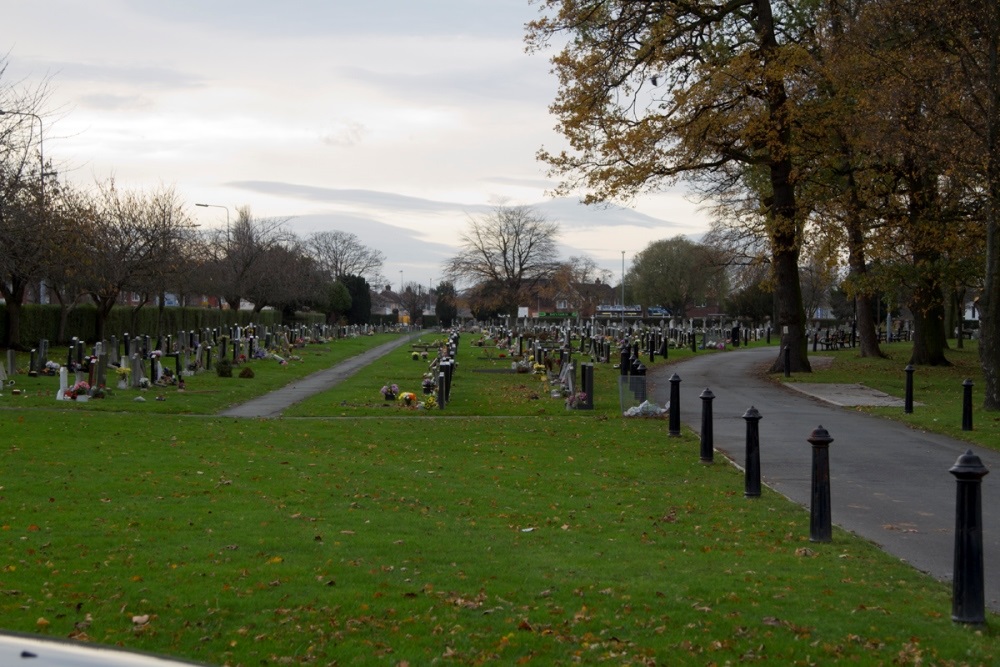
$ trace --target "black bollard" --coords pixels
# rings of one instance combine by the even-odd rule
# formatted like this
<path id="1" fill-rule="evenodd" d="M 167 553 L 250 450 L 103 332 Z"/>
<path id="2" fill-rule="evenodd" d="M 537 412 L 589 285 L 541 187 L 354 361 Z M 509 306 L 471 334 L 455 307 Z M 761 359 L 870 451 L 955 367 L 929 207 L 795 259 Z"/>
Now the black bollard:
<path id="1" fill-rule="evenodd" d="M 784 375 L 787 379 L 791 376 L 790 365 L 790 346 L 785 345 L 783 349 L 783 355 Z"/>
<path id="2" fill-rule="evenodd" d="M 746 420 L 746 450 L 745 473 L 745 497 L 750 498 L 761 497 L 761 481 L 759 439 L 759 421 L 763 418 L 755 407 L 751 406 L 742 417 Z"/>
<path id="3" fill-rule="evenodd" d="M 963 398 L 962 431 L 973 431 L 972 401 L 972 391 L 973 383 L 971 379 L 966 379 L 963 383 Z"/>
<path id="4" fill-rule="evenodd" d="M 956 622 L 981 624 L 985 622 L 985 608 L 983 550 L 981 480 L 989 472 L 980 459 L 969 450 L 960 456 L 949 471 L 957 479 L 956 521 L 954 555 L 952 620 Z"/>
<path id="5" fill-rule="evenodd" d="M 813 349 L 813 353 L 817 352 L 818 344 L 818 331 L 814 332 Z"/>
<path id="6" fill-rule="evenodd" d="M 697 351 L 697 337 L 694 331 L 692 329 L 691 334 L 691 348 L 692 352 L 696 353 Z"/>
<path id="7" fill-rule="evenodd" d="M 714 453 L 714 439 L 712 415 L 712 401 L 715 396 L 708 387 L 700 395 L 702 402 L 701 431 L 700 452 L 700 461 L 703 463 L 713 463 Z"/>
<path id="8" fill-rule="evenodd" d="M 627 376 L 631 365 L 630 358 L 629 346 L 623 345 L 620 349 L 620 376 Z"/>
<path id="9" fill-rule="evenodd" d="M 829 445 L 833 440 L 826 429 L 820 426 L 811 433 L 808 441 L 812 446 L 812 478 L 811 501 L 810 540 L 814 542 L 830 542 L 832 538 L 831 502 L 829 461 Z"/>
<path id="10" fill-rule="evenodd" d="M 767 326 L 766 335 L 766 344 L 770 346 L 771 340 L 771 328 Z"/>
<path id="11" fill-rule="evenodd" d="M 913 414 L 913 374 L 915 369 L 912 365 L 908 364 L 904 370 L 906 373 L 905 396 L 904 401 L 904 414 Z"/>
<path id="12" fill-rule="evenodd" d="M 669 380 L 670 384 L 669 421 L 669 436 L 675 437 L 681 435 L 679 397 L 679 385 L 681 381 L 680 377 L 675 372 Z"/>

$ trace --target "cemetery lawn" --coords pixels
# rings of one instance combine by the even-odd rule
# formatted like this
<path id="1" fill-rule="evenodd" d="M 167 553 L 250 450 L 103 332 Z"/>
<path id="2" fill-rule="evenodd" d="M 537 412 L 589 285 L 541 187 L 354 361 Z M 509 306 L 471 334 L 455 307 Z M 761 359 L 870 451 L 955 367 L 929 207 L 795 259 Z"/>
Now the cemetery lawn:
<path id="1" fill-rule="evenodd" d="M 857 409 L 883 417 L 902 421 L 922 430 L 939 433 L 991 449 L 1000 449 L 1000 413 L 982 411 L 982 388 L 984 383 L 976 341 L 964 341 L 963 349 L 951 348 L 945 356 L 953 365 L 949 367 L 916 367 L 913 376 L 914 412 L 908 415 L 903 412 L 903 408 L 861 407 Z M 905 398 L 906 376 L 905 369 L 912 350 L 912 342 L 899 342 L 880 346 L 889 357 L 885 359 L 860 358 L 856 351 L 846 350 L 812 354 L 814 372 L 810 374 L 795 374 L 789 379 L 776 376 L 782 382 L 823 382 L 853 384 L 859 383 L 901 399 Z M 970 378 L 973 383 L 973 431 L 962 431 L 963 382 Z M 818 364 L 815 359 L 829 359 Z"/>
<path id="2" fill-rule="evenodd" d="M 186 387 L 180 392 L 176 386 L 152 387 L 148 390 L 116 389 L 113 368 L 108 370 L 108 397 L 80 403 L 73 401 L 55 401 L 55 396 L 59 388 L 59 376 L 30 377 L 24 372 L 12 377 L 15 384 L 0 391 L 0 408 L 43 408 L 55 410 L 78 410 L 86 412 L 132 412 L 140 414 L 215 414 L 229 407 L 278 389 L 297 379 L 332 366 L 346 359 L 378 346 L 399 339 L 397 334 L 380 334 L 332 340 L 324 343 L 311 343 L 293 350 L 294 358 L 289 358 L 287 365 L 279 365 L 275 360 L 251 359 L 233 367 L 233 377 L 218 377 L 214 369 L 184 378 Z M 67 348 L 53 348 L 49 358 L 65 363 Z M 18 353 L 18 366 L 28 368 L 29 355 Z M 253 370 L 254 378 L 242 378 L 238 375 L 245 367 Z M 173 359 L 163 361 L 166 368 L 173 369 Z M 14 395 L 11 389 L 17 389 L 22 393 Z"/>
<path id="3" fill-rule="evenodd" d="M 832 544 L 810 543 L 808 511 L 765 489 L 761 499 L 744 499 L 742 474 L 722 460 L 703 466 L 695 433 L 669 439 L 665 420 L 621 419 L 614 365 L 595 364 L 595 411 L 570 411 L 538 375 L 503 372 L 510 363 L 470 344 L 468 334 L 461 343 L 451 401 L 446 410 L 419 410 L 381 399 L 380 386 L 393 382 L 423 398 L 419 384 L 428 363 L 401 347 L 338 387 L 285 411 L 290 418 L 260 420 L 217 417 L 210 414 L 387 340 L 374 337 L 305 346 L 298 364 L 250 361 L 255 379 L 192 376 L 184 393 L 166 387 L 166 401 L 131 402 L 137 391 L 80 404 L 34 395 L 1 398 L 0 423 L 5 436 L 0 484 L 0 628 L 123 646 L 215 664 L 514 664 L 819 664 L 852 661 L 868 664 L 996 664 L 1000 659 L 996 615 L 981 629 L 951 623 L 951 587 L 917 571 L 869 543 L 837 529 Z M 693 353 L 671 349 L 669 363 Z"/>

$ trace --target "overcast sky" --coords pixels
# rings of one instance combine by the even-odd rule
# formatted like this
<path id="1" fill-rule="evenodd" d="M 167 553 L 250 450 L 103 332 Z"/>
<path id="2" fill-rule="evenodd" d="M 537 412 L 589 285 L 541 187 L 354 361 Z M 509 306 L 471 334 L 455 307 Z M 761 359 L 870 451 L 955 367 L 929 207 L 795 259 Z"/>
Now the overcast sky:
<path id="1" fill-rule="evenodd" d="M 175 186 L 201 226 L 225 226 L 226 210 L 194 207 L 195 201 L 229 208 L 248 205 L 257 216 L 290 217 L 288 227 L 300 235 L 327 229 L 349 230 L 386 255 L 384 275 L 396 288 L 401 280 L 437 284 L 443 260 L 451 255 L 470 216 L 479 216 L 499 199 L 535 207 L 560 225 L 563 254 L 589 254 L 618 278 L 622 264 L 653 240 L 706 231 L 707 220 L 679 189 L 638 200 L 628 209 L 588 209 L 571 200 L 554 201 L 545 194 L 553 185 L 535 151 L 562 145 L 547 109 L 557 91 L 547 54 L 525 54 L 522 27 L 538 10 L 526 0 L 90 0 L 46 0 L 42 2 L 4 2 L 0 52 L 6 54 L 8 69 L 1 84 L 34 86 L 47 81 L 50 95 L 44 114 L 45 151 L 65 178 L 85 183 L 110 177 L 129 187 Z"/>

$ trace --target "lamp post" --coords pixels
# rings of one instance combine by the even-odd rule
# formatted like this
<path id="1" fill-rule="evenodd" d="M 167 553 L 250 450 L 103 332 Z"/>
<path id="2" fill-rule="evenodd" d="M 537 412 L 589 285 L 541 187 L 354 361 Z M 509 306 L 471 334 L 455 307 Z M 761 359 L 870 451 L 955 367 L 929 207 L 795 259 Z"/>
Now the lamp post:
<path id="1" fill-rule="evenodd" d="M 199 207 L 214 207 L 221 208 L 225 209 L 227 218 L 226 230 L 227 248 L 230 243 L 230 216 L 228 207 L 222 205 L 218 205 L 205 203 L 196 203 L 195 205 Z"/>
<path id="2" fill-rule="evenodd" d="M 625 251 L 621 251 L 622 257 L 622 285 L 621 289 L 622 293 L 622 327 L 624 331 L 625 319 Z"/>
<path id="3" fill-rule="evenodd" d="M 32 112 L 10 111 L 0 110 L 0 116 L 5 115 L 14 115 L 28 117 L 38 121 L 39 127 L 39 144 L 40 166 L 39 176 L 40 184 L 40 190 L 39 197 L 41 206 L 44 212 L 44 175 L 44 165 L 43 122 L 40 116 Z"/>
<path id="4" fill-rule="evenodd" d="M 399 270 L 400 276 L 400 295 L 402 295 L 403 291 L 403 270 Z"/>

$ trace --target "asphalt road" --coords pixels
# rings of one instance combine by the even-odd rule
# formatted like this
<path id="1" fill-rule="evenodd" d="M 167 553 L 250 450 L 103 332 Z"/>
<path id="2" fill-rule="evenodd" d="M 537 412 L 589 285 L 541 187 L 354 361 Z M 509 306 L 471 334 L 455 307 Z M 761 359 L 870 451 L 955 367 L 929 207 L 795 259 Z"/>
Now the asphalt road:
<path id="1" fill-rule="evenodd" d="M 957 483 L 949 470 L 963 453 L 971 448 L 989 470 L 1000 470 L 1000 453 L 946 437 L 915 430 L 899 422 L 876 417 L 789 389 L 764 377 L 764 372 L 778 355 L 776 346 L 702 355 L 679 363 L 656 367 L 650 373 L 652 399 L 662 406 L 670 400 L 670 377 L 675 373 L 680 379 L 681 422 L 700 433 L 703 389 L 709 388 L 716 397 L 712 402 L 714 441 L 717 462 L 721 452 L 741 466 L 745 460 L 747 423 L 743 415 L 752 405 L 760 412 L 759 431 L 762 483 L 808 508 L 811 495 L 812 447 L 807 440 L 815 428 L 823 426 L 834 440 L 829 449 L 833 523 L 876 543 L 886 551 L 941 580 L 952 581 Z M 987 608 L 1000 612 L 1000 475 L 988 474 L 982 482 L 985 597 Z"/>

